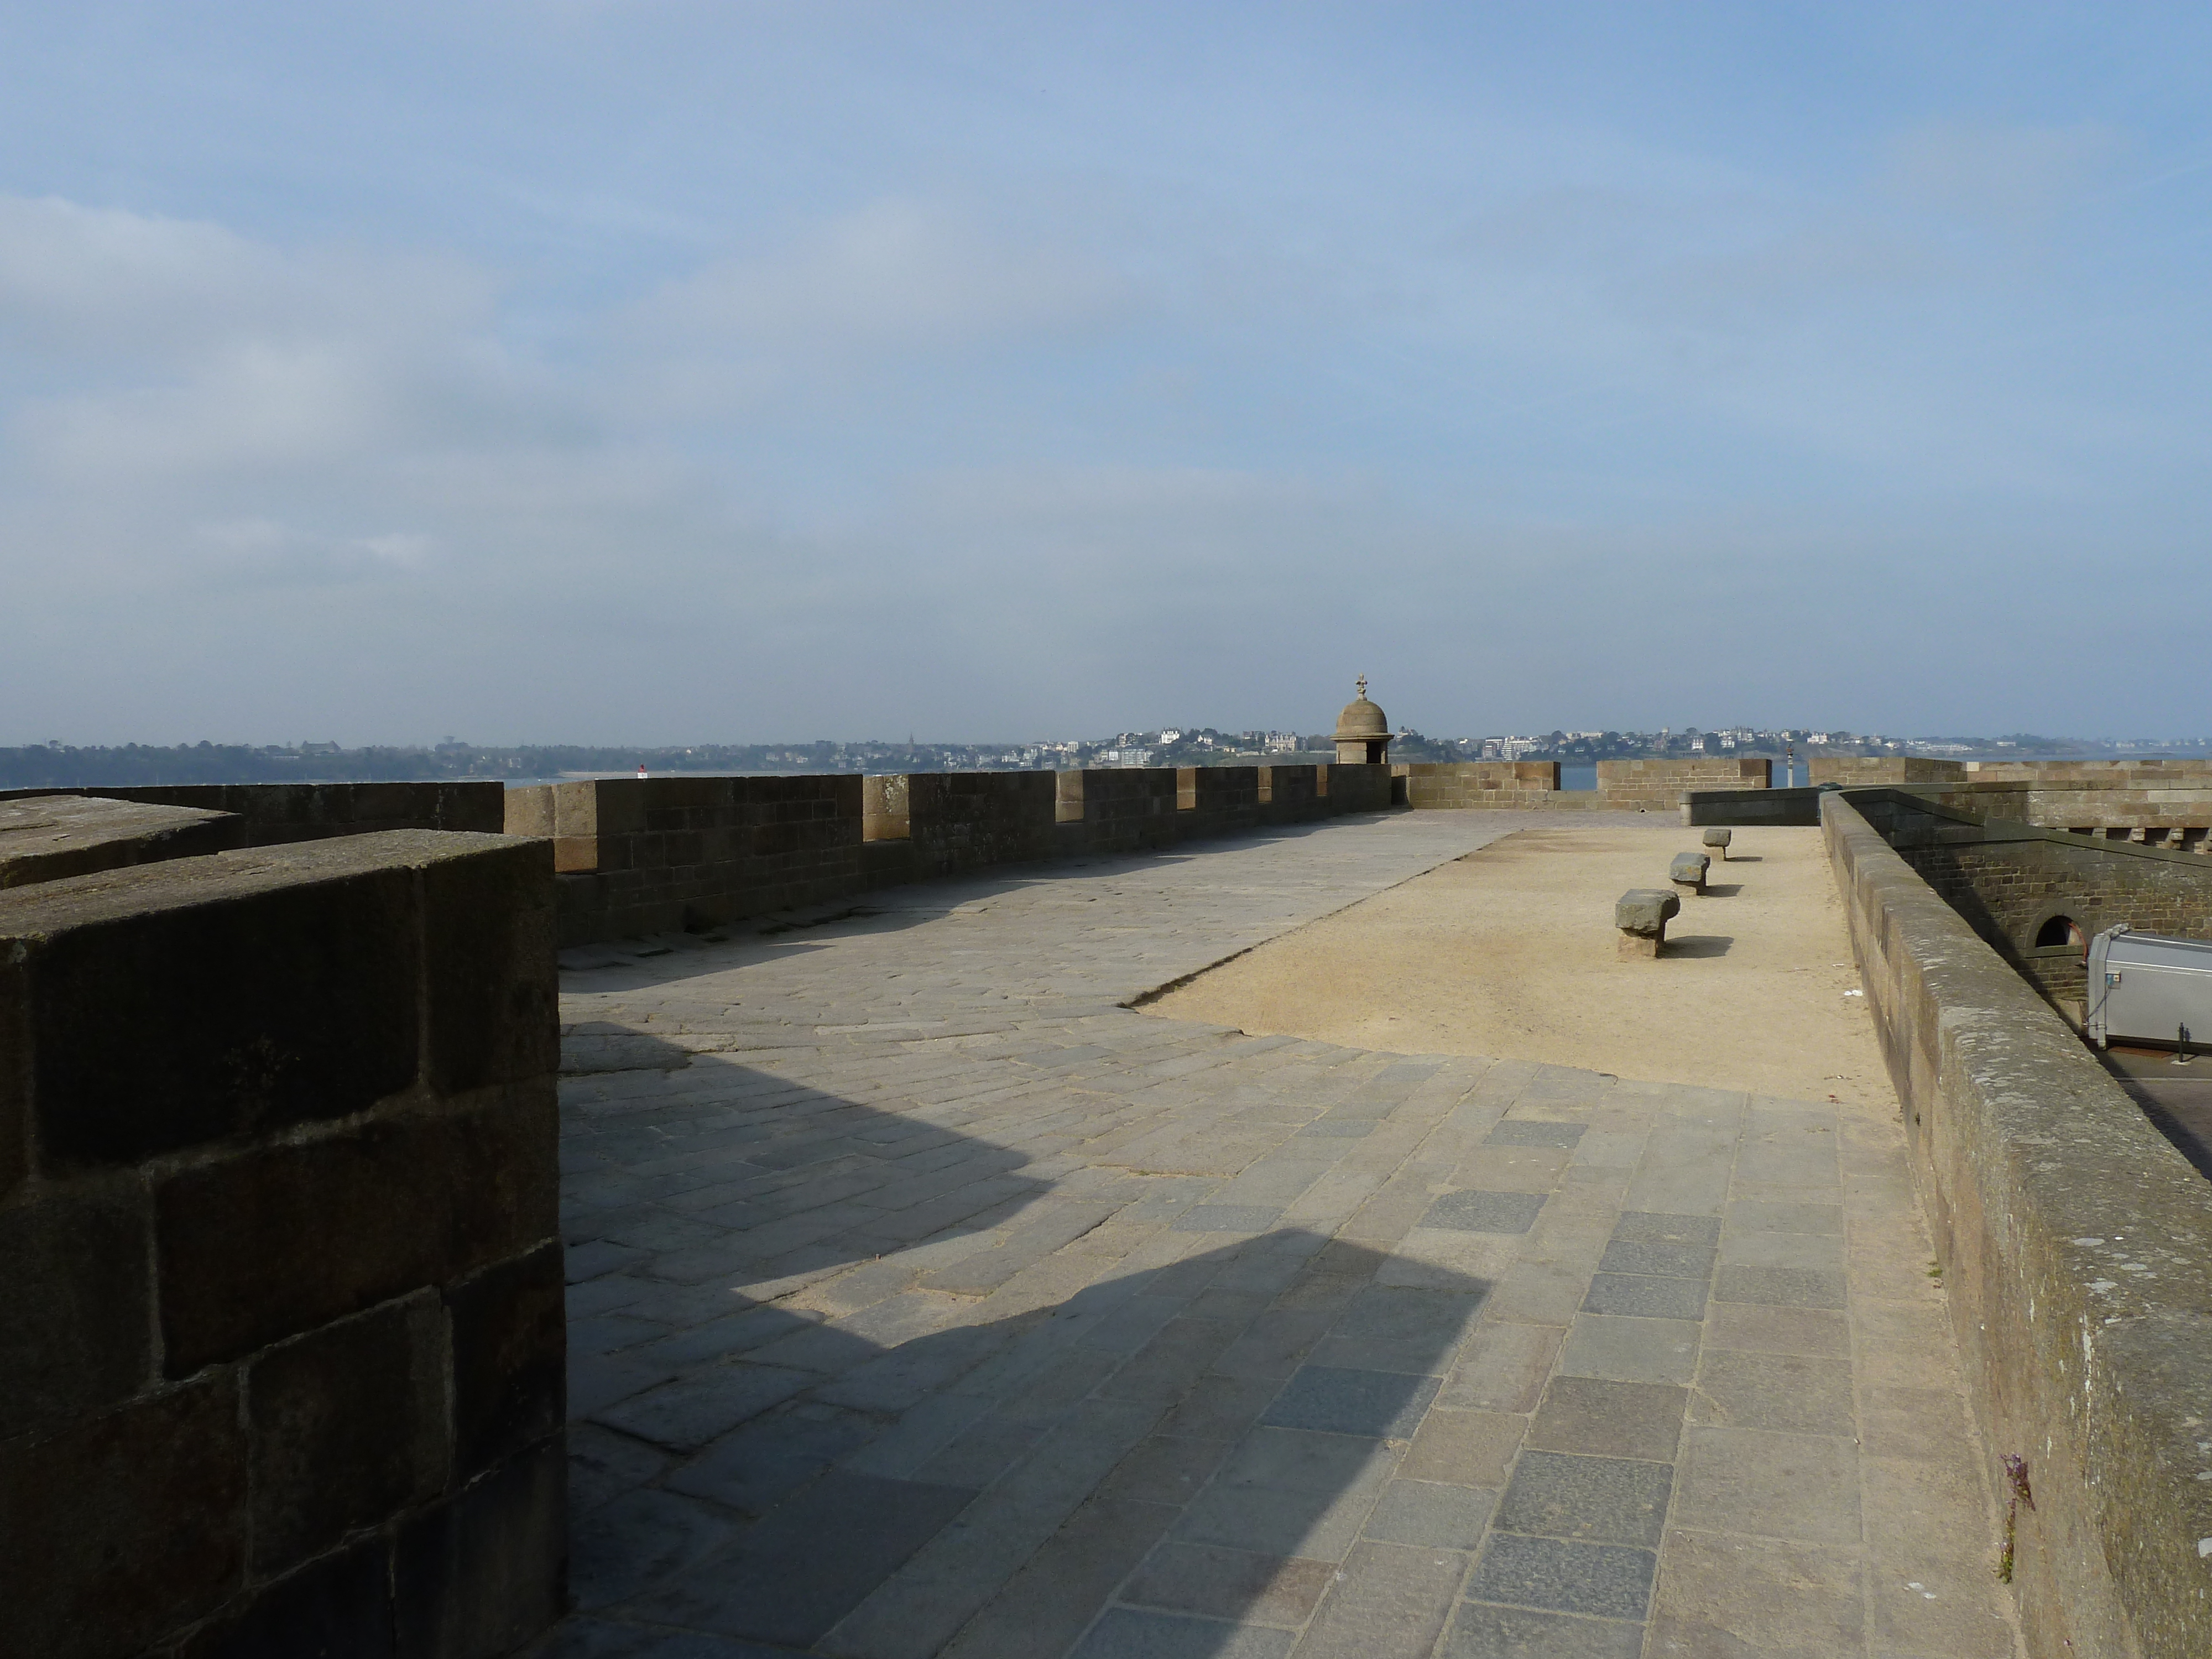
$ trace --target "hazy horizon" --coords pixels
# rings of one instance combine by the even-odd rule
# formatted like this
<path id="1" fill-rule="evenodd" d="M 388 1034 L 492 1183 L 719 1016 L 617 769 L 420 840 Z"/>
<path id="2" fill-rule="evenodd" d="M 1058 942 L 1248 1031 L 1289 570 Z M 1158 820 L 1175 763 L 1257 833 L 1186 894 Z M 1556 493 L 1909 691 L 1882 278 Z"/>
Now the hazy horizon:
<path id="1" fill-rule="evenodd" d="M 0 571 L 11 598 L 0 666 L 0 744 L 372 741 L 409 732 L 563 731 L 577 744 L 796 741 L 777 731 L 1108 731 L 1205 707 L 1237 728 L 1327 723 L 1363 671 L 1392 720 L 1437 735 L 1664 726 L 1685 707 L 1790 706 L 1879 732 L 2159 730 L 2212 596 L 2206 206 L 2212 189 L 2212 15 L 2069 6 L 1248 7 L 619 3 L 572 0 L 334 10 L 86 3 L 0 18 Z"/>

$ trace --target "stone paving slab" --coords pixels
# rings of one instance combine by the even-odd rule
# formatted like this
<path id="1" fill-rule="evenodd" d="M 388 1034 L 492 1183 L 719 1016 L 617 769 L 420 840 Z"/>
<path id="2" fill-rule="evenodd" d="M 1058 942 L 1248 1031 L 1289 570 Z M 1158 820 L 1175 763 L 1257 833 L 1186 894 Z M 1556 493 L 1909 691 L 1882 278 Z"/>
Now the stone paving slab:
<path id="1" fill-rule="evenodd" d="M 775 933 L 598 952 L 565 979 L 564 1227 L 569 1240 L 574 1613 L 537 1650 L 541 1659 L 1135 1656 L 2007 1656 L 2016 1650 L 2008 1600 L 1991 1576 L 1998 1522 L 1894 1120 L 1863 1111 L 1510 1061 L 1366 1052 L 1151 1018 L 1122 1004 L 1530 823 L 1528 816 L 1462 812 L 1351 820 L 1163 858 L 1055 866 L 898 890 Z"/>

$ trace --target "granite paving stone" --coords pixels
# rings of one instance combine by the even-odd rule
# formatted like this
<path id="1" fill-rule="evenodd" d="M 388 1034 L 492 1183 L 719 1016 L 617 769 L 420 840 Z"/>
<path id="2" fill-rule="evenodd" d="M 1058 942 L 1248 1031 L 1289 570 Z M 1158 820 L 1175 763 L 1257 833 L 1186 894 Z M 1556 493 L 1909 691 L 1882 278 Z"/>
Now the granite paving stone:
<path id="1" fill-rule="evenodd" d="M 1703 1278 L 1678 1278 L 1601 1272 L 1592 1276 L 1580 1305 L 1581 1310 L 1591 1314 L 1689 1321 L 1703 1319 L 1708 1298 L 1707 1281 Z"/>
<path id="2" fill-rule="evenodd" d="M 1687 1390 L 1673 1385 L 1560 1376 L 1549 1382 L 1531 1426 L 1527 1443 L 1553 1449 L 1669 1463 L 1675 1455 L 1687 1400 Z"/>
<path id="3" fill-rule="evenodd" d="M 1711 1249 L 1692 1245 L 1625 1241 L 1616 1237 L 1607 1244 L 1597 1267 L 1606 1273 L 1701 1279 L 1711 1273 L 1716 1253 Z"/>
<path id="4" fill-rule="evenodd" d="M 1492 1488 L 1501 1486 L 1528 1427 L 1528 1418 L 1500 1413 L 1434 1409 L 1426 1413 L 1405 1455 L 1401 1472 L 1409 1479 Z"/>
<path id="5" fill-rule="evenodd" d="M 717 933 L 568 954 L 563 976 L 562 1219 L 568 1246 L 573 1557 L 580 1606 L 530 1659 L 1046 1659 L 1595 1656 L 1674 1653 L 1997 1654 L 2012 1615 L 1983 1558 L 1996 1518 L 1894 1121 L 1853 1109 L 1607 1076 L 1528 1060 L 1403 1055 L 1163 1019 L 1131 1005 L 1148 992 L 1542 819 L 1478 811 L 1386 815 L 1206 843 L 1177 854 L 994 870 Z"/>
<path id="6" fill-rule="evenodd" d="M 1646 1612 L 1657 1558 L 1649 1550 L 1493 1532 L 1468 1585 L 1468 1599 L 1625 1620 L 1640 1620 Z"/>
<path id="7" fill-rule="evenodd" d="M 1448 1550 L 1471 1551 L 1479 1546 L 1497 1501 L 1496 1493 L 1486 1489 L 1412 1479 L 1394 1480 L 1382 1490 L 1364 1529 L 1365 1537 L 1381 1541 Z"/>
<path id="8" fill-rule="evenodd" d="M 1681 1526 L 1806 1543 L 1856 1546 L 1863 1533 L 1858 1449 L 1845 1438 L 1694 1425 L 1685 1435 L 1673 1513 Z"/>
<path id="9" fill-rule="evenodd" d="M 1715 1349 L 1702 1356 L 1691 1399 L 1690 1420 L 1700 1424 L 1852 1437 L 1857 1427 L 1850 1367 L 1845 1360 Z"/>
<path id="10" fill-rule="evenodd" d="M 1660 1542 L 1674 1474 L 1671 1465 L 1618 1458 L 1531 1450 L 1521 1455 L 1498 1510 L 1495 1524 L 1504 1532 L 1656 1547 Z"/>
<path id="11" fill-rule="evenodd" d="M 1534 1224 L 1545 1202 L 1543 1194 L 1511 1191 L 1463 1190 L 1446 1194 L 1425 1206 L 1421 1213 L 1424 1225 L 1479 1233 L 1525 1234 Z"/>
<path id="12" fill-rule="evenodd" d="M 1117 1607 L 1109 1609 L 1073 1650 L 1072 1659 L 1279 1659 L 1289 1653 L 1297 1638 L 1292 1633 L 1255 1626 L 1242 1625 L 1142 1609 Z"/>
<path id="13" fill-rule="evenodd" d="M 1644 1625 L 1469 1602 L 1462 1605 L 1440 1652 L 1443 1659 L 1638 1659 L 1644 1646 Z"/>
<path id="14" fill-rule="evenodd" d="M 1484 1145 L 1562 1149 L 1576 1148 L 1586 1132 L 1587 1125 L 1569 1121 L 1522 1119 L 1501 1121 L 1484 1138 Z"/>
<path id="15" fill-rule="evenodd" d="M 1733 1264 L 1718 1270 L 1713 1293 L 1717 1301 L 1807 1308 L 1841 1309 L 1846 1306 L 1845 1274 L 1838 1271 Z"/>
<path id="16" fill-rule="evenodd" d="M 1340 1435 L 1396 1438 L 1411 1437 L 1439 1386 L 1432 1376 L 1307 1364 L 1296 1371 L 1261 1418 L 1263 1425 L 1272 1427 L 1318 1431 Z"/>
<path id="17" fill-rule="evenodd" d="M 1304 1625 L 1328 1588 L 1332 1576 L 1331 1564 L 1304 1559 L 1259 1554 L 1208 1545 L 1172 1542 L 1159 1547 L 1120 1593 L 1126 1603 L 1201 1615 L 1218 1620 L 1298 1628 Z"/>
<path id="18" fill-rule="evenodd" d="M 1441 1550 L 1366 1540 L 1352 1550 L 1297 1650 L 1310 1659 L 1421 1659 L 1431 1652 L 1449 1617 L 1455 1593 L 1465 1575 L 1465 1557 Z"/>
<path id="19" fill-rule="evenodd" d="M 1631 1381 L 1687 1384 L 1694 1376 L 1704 1327 L 1697 1321 L 1577 1314 L 1558 1362 L 1562 1374 Z"/>

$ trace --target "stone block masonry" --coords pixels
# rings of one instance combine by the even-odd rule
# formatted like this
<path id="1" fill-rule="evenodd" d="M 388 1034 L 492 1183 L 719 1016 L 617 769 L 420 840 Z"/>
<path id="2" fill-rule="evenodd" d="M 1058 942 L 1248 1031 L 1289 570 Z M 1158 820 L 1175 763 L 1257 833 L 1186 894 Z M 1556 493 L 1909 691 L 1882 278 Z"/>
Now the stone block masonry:
<path id="1" fill-rule="evenodd" d="M 210 854 L 244 845 L 247 825 L 234 815 L 189 808 L 162 806 L 66 795 L 0 800 L 0 890 L 176 857 Z"/>
<path id="2" fill-rule="evenodd" d="M 1949 762 L 1921 757 L 1866 757 L 1820 758 L 1810 763 L 1810 781 L 1855 787 L 1905 787 L 1928 792 L 1929 799 L 1959 811 L 2047 827 L 2091 830 L 2179 850 L 2205 851 L 2212 825 L 2212 762 L 2191 759 L 2126 761 Z"/>
<path id="3" fill-rule="evenodd" d="M 398 781 L 104 787 L 0 791 L 0 800 L 64 794 L 232 814 L 242 821 L 244 846 L 264 846 L 396 830 L 433 830 L 497 834 L 502 830 L 506 790 L 497 781 Z"/>
<path id="4" fill-rule="evenodd" d="M 1164 850 L 1191 839 L 1387 809 L 1392 803 L 1393 772 L 1385 765 L 1323 765 L 811 776 L 616 779 L 509 791 L 505 826 L 510 834 L 550 838 L 559 876 L 560 939 L 564 946 L 680 930 L 704 933 L 729 921 L 854 896 L 873 888 L 1056 857 L 1098 857 Z"/>
<path id="5" fill-rule="evenodd" d="M 1401 763 L 1395 769 L 1406 779 L 1407 804 L 1418 809 L 1552 808 L 1559 804 L 1559 766 L 1557 762 L 1522 762 L 1489 763 Z"/>
<path id="6" fill-rule="evenodd" d="M 403 831 L 172 860 L 0 892 L 0 1650 L 51 1659 L 334 1654 L 485 1659 L 510 1651 L 559 1614 L 564 1596 L 564 1311 L 557 1211 L 553 881 L 548 846 L 500 837 Z"/>
<path id="7" fill-rule="evenodd" d="M 2212 1406 L 2212 1192 L 2065 1026 L 1888 843 L 1852 794 L 1832 793 L 1822 802 L 1826 836 L 1887 1066 L 1903 1102 L 1915 1176 L 1924 1199 L 1975 1411 L 1991 1453 L 2023 1458 L 2033 1503 L 2017 1507 L 2014 1580 L 2027 1652 L 2193 1659 L 2212 1651 L 2212 1481 L 2203 1479 Z"/>
<path id="8" fill-rule="evenodd" d="M 2030 826 L 2012 819 L 1978 817 L 1903 790 L 1852 792 L 1851 801 L 1905 861 L 1999 956 L 2062 1008 L 2084 994 L 2084 942 L 2114 925 L 2180 937 L 2212 938 L 2212 867 L 2198 854 Z M 2072 924 L 2071 937 L 2062 925 L 2050 945 L 2041 941 L 2053 921 Z"/>
<path id="9" fill-rule="evenodd" d="M 1850 787 L 1962 783 L 1968 775 L 1963 763 L 1926 757 L 1895 756 L 1839 756 L 1812 757 L 1808 761 L 1807 782 L 1813 787 L 1829 782 Z"/>
<path id="10" fill-rule="evenodd" d="M 514 835 L 550 837 L 559 882 L 560 937 L 564 945 L 682 930 L 702 933 L 732 920 L 855 894 L 862 889 L 863 781 L 858 775 L 593 780 L 507 792 L 506 828 Z"/>
<path id="11" fill-rule="evenodd" d="M 1686 790 L 1765 790 L 1771 786 L 1771 763 L 1765 760 L 1607 760 L 1597 763 L 1595 791 L 1561 791 L 1558 762 L 1401 763 L 1394 769 L 1403 781 L 1405 803 L 1420 809 L 1589 809 L 1638 811 L 1676 811 Z"/>
<path id="12" fill-rule="evenodd" d="M 1604 760 L 1596 763 L 1597 791 L 1601 805 L 1616 809 L 1677 813 L 1683 793 L 1690 791 L 1765 790 L 1771 786 L 1771 762 L 1760 759 L 1654 760 Z"/>

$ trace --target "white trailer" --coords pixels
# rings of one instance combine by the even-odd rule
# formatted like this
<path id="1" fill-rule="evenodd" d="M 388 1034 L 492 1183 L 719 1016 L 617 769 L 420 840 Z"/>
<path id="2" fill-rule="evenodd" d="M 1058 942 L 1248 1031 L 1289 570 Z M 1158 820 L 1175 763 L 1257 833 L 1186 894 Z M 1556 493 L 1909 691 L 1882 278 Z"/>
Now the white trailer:
<path id="1" fill-rule="evenodd" d="M 2087 1035 L 2102 1048 L 2115 1041 L 2172 1047 L 2182 1051 L 2212 1043 L 2212 942 L 2136 933 L 2122 925 L 2097 934 L 2089 944 L 2087 963 Z"/>

